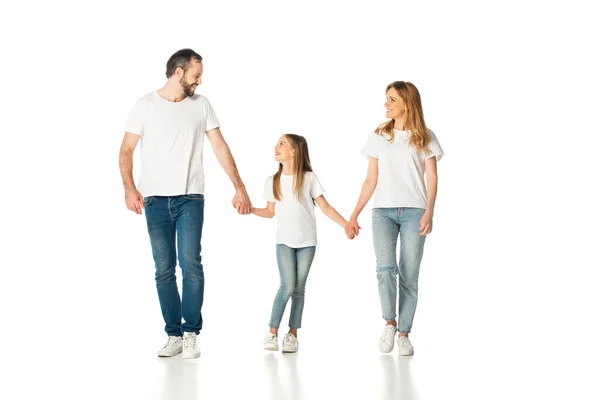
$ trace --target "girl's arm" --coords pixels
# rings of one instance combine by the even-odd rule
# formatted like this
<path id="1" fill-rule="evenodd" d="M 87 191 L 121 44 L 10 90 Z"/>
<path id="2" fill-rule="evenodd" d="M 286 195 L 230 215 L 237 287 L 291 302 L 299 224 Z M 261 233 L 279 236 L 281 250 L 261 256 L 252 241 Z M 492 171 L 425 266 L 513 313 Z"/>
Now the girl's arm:
<path id="1" fill-rule="evenodd" d="M 427 192 L 427 208 L 420 222 L 420 227 L 421 235 L 427 235 L 433 230 L 432 221 L 437 193 L 438 182 L 436 157 L 431 157 L 425 161 Z"/>
<path id="2" fill-rule="evenodd" d="M 346 227 L 347 221 L 327 202 L 323 195 L 321 195 L 315 199 L 315 201 L 325 215 L 337 223 L 342 227 Z"/>
<path id="3" fill-rule="evenodd" d="M 371 157 L 369 159 L 368 171 L 367 176 L 362 186 L 361 192 L 354 211 L 351 216 L 347 227 L 346 229 L 348 235 L 351 231 L 354 235 L 358 235 L 359 226 L 357 220 L 358 217 L 374 193 L 378 180 L 378 159 Z"/>
<path id="4" fill-rule="evenodd" d="M 275 203 L 273 202 L 267 202 L 267 204 L 266 208 L 258 208 L 252 207 L 251 213 L 257 216 L 265 218 L 273 218 L 275 214 Z"/>

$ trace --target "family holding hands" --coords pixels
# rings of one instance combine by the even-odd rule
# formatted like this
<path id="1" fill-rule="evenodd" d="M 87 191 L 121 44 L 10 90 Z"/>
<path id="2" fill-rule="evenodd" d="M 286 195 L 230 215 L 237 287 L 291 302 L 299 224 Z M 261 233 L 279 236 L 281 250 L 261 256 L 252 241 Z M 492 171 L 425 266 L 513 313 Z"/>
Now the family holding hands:
<path id="1" fill-rule="evenodd" d="M 252 207 L 230 151 L 220 131 L 216 116 L 207 98 L 194 92 L 201 83 L 202 57 L 189 48 L 174 53 L 167 63 L 167 82 L 164 87 L 141 98 L 133 107 L 128 117 L 120 153 L 120 165 L 127 207 L 138 214 L 145 212 L 155 266 L 156 285 L 168 339 L 157 355 L 167 357 L 182 353 L 184 358 L 197 358 L 200 354 L 195 342 L 202 327 L 201 309 L 204 295 L 204 276 L 200 253 L 204 207 L 204 176 L 202 157 L 204 135 L 208 138 L 220 163 L 237 190 L 232 202 L 240 214 L 253 214 L 260 217 L 277 219 L 276 255 L 280 278 L 280 285 L 274 300 L 263 349 L 279 351 L 278 330 L 287 304 L 291 298 L 289 330 L 282 340 L 282 352 L 298 352 L 298 330 L 301 326 L 307 280 L 317 246 L 315 207 L 344 229 L 347 237 L 352 239 L 359 234 L 358 217 L 373 196 L 372 228 L 379 296 L 385 325 L 379 341 L 380 351 L 391 352 L 397 340 L 400 355 L 413 355 L 414 350 L 409 338 L 417 304 L 419 271 L 426 237 L 432 230 L 437 188 L 437 163 L 444 155 L 436 136 L 425 124 L 419 91 L 411 82 L 397 81 L 385 87 L 385 121 L 368 136 L 361 152 L 368 160 L 367 173 L 354 210 L 349 219 L 345 219 L 325 199 L 320 181 L 312 168 L 306 138 L 295 134 L 283 134 L 273 149 L 278 170 L 266 179 L 263 190 L 264 208 Z M 133 152 L 141 137 L 142 171 L 137 188 L 132 178 Z M 182 294 L 180 298 L 175 278 L 177 259 L 182 271 Z M 401 255 L 396 259 L 398 241 Z"/>

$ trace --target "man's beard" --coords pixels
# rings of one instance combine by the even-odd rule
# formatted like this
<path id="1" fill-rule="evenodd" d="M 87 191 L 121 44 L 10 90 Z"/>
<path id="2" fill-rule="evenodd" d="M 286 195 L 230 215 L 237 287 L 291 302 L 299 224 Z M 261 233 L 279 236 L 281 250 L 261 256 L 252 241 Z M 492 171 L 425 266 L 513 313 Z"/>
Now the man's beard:
<path id="1" fill-rule="evenodd" d="M 181 86 L 186 96 L 190 97 L 194 95 L 194 93 L 196 85 L 192 83 L 193 84 L 188 83 L 185 78 L 187 78 L 185 76 L 181 78 L 180 83 Z"/>

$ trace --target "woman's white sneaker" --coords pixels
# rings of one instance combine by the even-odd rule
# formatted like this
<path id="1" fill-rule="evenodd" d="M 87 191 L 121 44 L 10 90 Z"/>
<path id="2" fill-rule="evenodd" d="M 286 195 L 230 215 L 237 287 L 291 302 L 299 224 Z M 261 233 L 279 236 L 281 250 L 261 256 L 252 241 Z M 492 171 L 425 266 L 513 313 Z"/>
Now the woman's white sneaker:
<path id="1" fill-rule="evenodd" d="M 157 352 L 159 357 L 171 357 L 176 355 L 182 352 L 182 348 L 183 346 L 182 342 L 182 338 L 178 336 L 168 336 L 168 340 L 164 346 Z"/>
<path id="2" fill-rule="evenodd" d="M 291 333 L 287 333 L 284 337 L 283 341 L 282 352 L 285 353 L 294 353 L 298 351 L 298 341 L 296 337 Z"/>
<path id="3" fill-rule="evenodd" d="M 200 357 L 200 351 L 196 347 L 196 341 L 197 335 L 193 332 L 184 332 L 183 341 L 183 348 L 182 355 L 184 359 L 191 359 Z"/>
<path id="4" fill-rule="evenodd" d="M 414 355 L 414 349 L 408 337 L 406 336 L 399 336 L 397 340 L 399 349 L 399 354 L 405 356 L 409 356 Z"/>
<path id="5" fill-rule="evenodd" d="M 278 347 L 277 336 L 273 334 L 269 331 L 265 336 L 264 340 L 263 341 L 263 348 L 264 350 L 273 351 L 277 351 Z"/>
<path id="6" fill-rule="evenodd" d="M 379 344 L 380 351 L 384 353 L 388 353 L 392 351 L 394 346 L 394 338 L 396 334 L 397 330 L 396 325 L 386 325 L 383 331 L 380 339 Z"/>

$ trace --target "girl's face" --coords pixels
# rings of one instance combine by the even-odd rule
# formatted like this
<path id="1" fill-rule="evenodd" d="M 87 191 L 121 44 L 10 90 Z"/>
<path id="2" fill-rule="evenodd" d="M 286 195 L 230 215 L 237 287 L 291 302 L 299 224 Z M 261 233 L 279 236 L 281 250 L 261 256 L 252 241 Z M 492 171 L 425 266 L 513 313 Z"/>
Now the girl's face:
<path id="1" fill-rule="evenodd" d="M 386 118 L 397 119 L 402 118 L 405 114 L 407 110 L 406 105 L 396 90 L 392 86 L 388 91 L 386 95 L 386 101 L 384 105 L 386 109 Z"/>
<path id="2" fill-rule="evenodd" d="M 275 160 L 281 163 L 289 161 L 294 157 L 294 151 L 289 141 L 284 134 L 278 141 L 274 149 L 275 151 Z"/>

